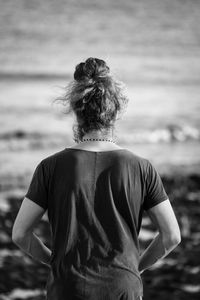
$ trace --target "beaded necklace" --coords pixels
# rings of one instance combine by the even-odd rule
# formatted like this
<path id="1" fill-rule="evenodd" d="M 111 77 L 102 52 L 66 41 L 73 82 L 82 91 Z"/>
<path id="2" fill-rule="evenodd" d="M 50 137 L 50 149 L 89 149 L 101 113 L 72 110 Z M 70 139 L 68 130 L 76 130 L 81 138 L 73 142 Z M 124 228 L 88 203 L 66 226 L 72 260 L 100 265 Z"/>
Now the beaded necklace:
<path id="1" fill-rule="evenodd" d="M 116 143 L 116 140 L 109 139 L 99 138 L 89 138 L 85 139 L 81 139 L 83 140 L 79 142 L 81 143 L 85 141 L 106 141 L 114 143 Z"/>

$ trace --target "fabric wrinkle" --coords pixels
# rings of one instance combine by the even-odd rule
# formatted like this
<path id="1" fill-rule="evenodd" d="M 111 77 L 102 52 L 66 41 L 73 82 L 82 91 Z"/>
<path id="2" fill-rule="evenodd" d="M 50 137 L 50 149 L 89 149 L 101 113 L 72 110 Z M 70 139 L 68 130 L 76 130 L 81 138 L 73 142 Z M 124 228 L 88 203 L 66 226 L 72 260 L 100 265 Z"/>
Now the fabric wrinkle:
<path id="1" fill-rule="evenodd" d="M 143 211 L 167 199 L 167 196 L 158 173 L 149 161 L 144 158 L 138 156 L 126 149 L 97 152 L 66 148 L 42 160 L 36 168 L 26 195 L 31 200 L 43 207 L 47 207 L 50 225 L 52 229 L 52 248 L 51 265 L 46 284 L 46 300 L 126 300 L 139 300 L 143 295 L 143 283 L 138 269 L 140 252 L 138 236 L 140 229 Z"/>

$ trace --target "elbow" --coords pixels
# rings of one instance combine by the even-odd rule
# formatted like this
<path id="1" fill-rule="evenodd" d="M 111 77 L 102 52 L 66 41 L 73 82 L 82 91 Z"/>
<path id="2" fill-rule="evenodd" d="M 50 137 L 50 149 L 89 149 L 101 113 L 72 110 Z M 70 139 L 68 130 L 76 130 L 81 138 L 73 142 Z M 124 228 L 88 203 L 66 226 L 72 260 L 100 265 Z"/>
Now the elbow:
<path id="1" fill-rule="evenodd" d="M 25 235 L 23 233 L 15 230 L 13 230 L 12 233 L 12 241 L 17 245 L 19 245 L 22 240 L 23 242 Z"/>
<path id="2" fill-rule="evenodd" d="M 179 245 L 181 241 L 181 237 L 180 230 L 179 232 L 170 234 L 171 235 L 166 236 L 162 238 L 164 246 L 166 250 L 172 249 Z"/>
<path id="3" fill-rule="evenodd" d="M 12 239 L 13 243 L 17 244 L 17 246 L 22 238 L 17 235 L 13 234 L 12 235 Z"/>
<path id="4" fill-rule="evenodd" d="M 181 240 L 181 236 L 180 231 L 179 233 L 172 235 L 170 241 L 173 246 L 178 246 L 176 245 L 180 244 Z"/>

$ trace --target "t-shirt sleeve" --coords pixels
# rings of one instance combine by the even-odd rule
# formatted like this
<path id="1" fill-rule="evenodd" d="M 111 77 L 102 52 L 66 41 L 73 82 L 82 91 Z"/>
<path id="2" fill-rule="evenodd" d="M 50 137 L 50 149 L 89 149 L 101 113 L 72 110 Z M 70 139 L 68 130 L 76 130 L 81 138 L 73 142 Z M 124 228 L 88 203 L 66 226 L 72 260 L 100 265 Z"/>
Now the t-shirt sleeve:
<path id="1" fill-rule="evenodd" d="M 34 172 L 27 192 L 25 195 L 25 197 L 26 197 L 40 206 L 46 210 L 48 206 L 48 196 L 47 177 L 46 179 L 47 174 L 45 174 L 45 170 L 43 161 L 41 161 L 37 166 Z"/>
<path id="2" fill-rule="evenodd" d="M 146 192 L 143 205 L 144 210 L 147 210 L 160 203 L 168 199 L 168 196 L 165 190 L 161 179 L 160 176 L 154 166 L 148 161 L 147 171 L 146 178 L 146 183 L 145 181 L 146 188 Z"/>

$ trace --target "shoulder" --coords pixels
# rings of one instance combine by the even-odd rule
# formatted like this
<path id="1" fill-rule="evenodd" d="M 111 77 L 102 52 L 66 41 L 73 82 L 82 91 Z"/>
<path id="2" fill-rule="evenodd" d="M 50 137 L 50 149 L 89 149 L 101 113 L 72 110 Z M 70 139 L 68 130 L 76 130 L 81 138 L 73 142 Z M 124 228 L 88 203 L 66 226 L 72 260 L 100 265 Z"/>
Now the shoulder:
<path id="1" fill-rule="evenodd" d="M 55 152 L 42 159 L 40 163 L 44 166 L 44 168 L 48 170 L 53 168 L 55 165 L 56 161 L 62 158 L 66 153 L 66 149 L 62 149 L 62 150 Z"/>
<path id="2" fill-rule="evenodd" d="M 147 176 L 149 168 L 150 163 L 148 159 L 139 155 L 128 149 L 124 149 L 124 151 L 119 151 L 117 157 L 116 156 L 117 161 L 124 170 L 128 170 L 126 169 L 132 170 L 133 174 L 137 174 L 141 176 L 144 179 L 144 181 Z"/>
<path id="3" fill-rule="evenodd" d="M 139 155 L 128 149 L 125 149 L 125 151 L 123 151 L 123 155 L 128 159 L 128 161 L 141 166 L 141 167 L 148 168 L 148 167 L 150 163 L 148 159 Z"/>

